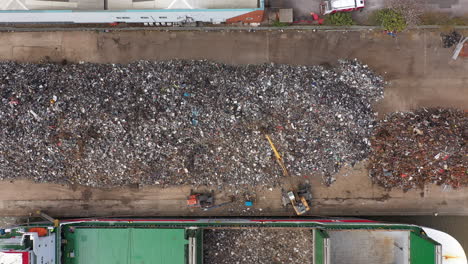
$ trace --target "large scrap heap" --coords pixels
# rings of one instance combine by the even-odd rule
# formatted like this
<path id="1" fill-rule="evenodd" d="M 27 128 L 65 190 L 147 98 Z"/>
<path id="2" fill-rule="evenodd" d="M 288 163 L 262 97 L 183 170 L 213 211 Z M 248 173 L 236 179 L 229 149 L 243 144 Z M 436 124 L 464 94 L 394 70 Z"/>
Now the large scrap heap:
<path id="1" fill-rule="evenodd" d="M 132 184 L 187 185 L 207 185 L 220 188 L 227 186 L 261 186 L 270 187 L 284 184 L 284 178 L 274 165 L 275 155 L 262 134 L 267 130 L 280 153 L 288 172 L 295 177 L 322 177 L 325 184 L 332 184 L 335 174 L 346 164 L 353 165 L 370 157 L 370 174 L 374 181 L 387 188 L 400 187 L 406 190 L 429 183 L 445 184 L 455 187 L 467 185 L 466 133 L 467 121 L 466 113 L 455 110 L 434 109 L 391 115 L 385 120 L 378 121 L 371 105 L 383 97 L 383 80 L 364 65 L 356 61 L 341 61 L 334 67 L 313 66 L 263 65 L 233 66 L 203 61 L 176 61 L 154 62 L 143 61 L 127 65 L 77 64 L 73 65 L 0 63 L 0 179 L 28 178 L 40 182 L 72 183 L 96 187 L 108 187 Z"/>
<path id="2" fill-rule="evenodd" d="M 256 185 L 271 186 L 281 183 L 282 176 L 272 164 L 273 153 L 260 130 L 265 128 L 272 132 L 273 141 L 281 151 L 290 173 L 299 177 L 313 174 L 324 177 L 325 182 L 332 182 L 334 174 L 345 164 L 354 164 L 368 157 L 375 116 L 371 104 L 383 96 L 383 80 L 357 61 L 341 61 L 336 67 L 267 65 L 232 66 L 202 61 L 182 61 L 148 62 L 144 61 L 128 65 L 78 64 L 69 65 L 1 63 L 0 139 L 0 179 L 29 178 L 39 182 L 75 183 L 84 185 L 105 187 L 132 184 L 185 184 L 218 186 L 231 185 Z"/>

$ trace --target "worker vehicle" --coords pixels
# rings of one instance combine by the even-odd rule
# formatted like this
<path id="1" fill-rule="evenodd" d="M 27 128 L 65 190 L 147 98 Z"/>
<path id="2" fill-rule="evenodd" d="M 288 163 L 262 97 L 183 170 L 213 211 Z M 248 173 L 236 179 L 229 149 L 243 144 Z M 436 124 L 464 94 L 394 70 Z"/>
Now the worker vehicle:
<path id="1" fill-rule="evenodd" d="M 338 12 L 347 12 L 354 11 L 362 9 L 365 5 L 365 1 L 363 0 L 326 0 L 328 1 L 323 1 L 320 5 L 320 11 L 322 15 L 326 15 L 331 14 Z"/>
<path id="2" fill-rule="evenodd" d="M 190 207 L 200 208 L 206 211 L 221 207 L 232 203 L 236 200 L 234 196 L 229 196 L 230 200 L 226 202 L 218 204 L 215 205 L 214 192 L 215 191 L 213 191 L 206 193 L 193 193 L 193 191 L 191 191 L 191 193 L 187 199 L 187 206 Z"/>
<path id="3" fill-rule="evenodd" d="M 214 195 L 213 191 L 212 191 L 208 193 L 193 193 L 191 190 L 191 193 L 188 198 L 187 201 L 187 206 L 192 207 L 196 207 L 204 209 L 210 208 L 214 206 Z"/>
<path id="4" fill-rule="evenodd" d="M 310 186 L 308 185 L 301 185 L 303 186 L 299 186 L 298 191 L 296 192 L 292 190 L 288 191 L 282 191 L 283 196 L 282 197 L 283 206 L 287 206 L 290 204 L 293 208 L 297 215 L 302 215 L 309 211 L 312 198 L 312 196 L 310 192 Z"/>

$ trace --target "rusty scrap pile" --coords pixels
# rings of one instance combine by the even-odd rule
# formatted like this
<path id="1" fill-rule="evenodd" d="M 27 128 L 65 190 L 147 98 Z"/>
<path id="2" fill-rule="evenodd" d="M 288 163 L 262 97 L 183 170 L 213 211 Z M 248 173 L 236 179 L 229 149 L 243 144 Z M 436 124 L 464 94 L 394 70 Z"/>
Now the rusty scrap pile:
<path id="1" fill-rule="evenodd" d="M 461 186 L 468 185 L 468 177 L 467 173 L 468 165 L 467 151 L 468 123 L 467 114 L 462 111 L 450 109 L 421 109 L 414 112 L 391 114 L 376 127 L 376 133 L 372 141 L 373 151 L 370 158 L 370 176 L 374 182 L 386 188 L 400 188 L 407 190 L 414 188 L 421 188 L 426 184 L 431 183 L 451 185 L 456 188 Z"/>
<path id="2" fill-rule="evenodd" d="M 296 263 L 301 264 L 312 263 L 313 256 L 312 235 L 311 230 L 307 229 L 293 230 L 295 229 L 258 229 L 250 228 L 241 230 L 227 230 L 221 229 L 205 230 L 203 239 L 204 259 L 203 263 L 211 264 L 228 263 L 262 264 L 281 263 Z"/>

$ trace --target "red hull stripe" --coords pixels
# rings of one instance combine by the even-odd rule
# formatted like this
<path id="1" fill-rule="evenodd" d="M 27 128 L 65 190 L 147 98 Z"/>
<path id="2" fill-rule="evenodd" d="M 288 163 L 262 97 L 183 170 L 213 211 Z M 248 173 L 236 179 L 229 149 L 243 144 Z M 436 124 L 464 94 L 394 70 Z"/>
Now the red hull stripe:
<path id="1" fill-rule="evenodd" d="M 357 220 L 359 219 L 353 220 L 335 220 L 326 219 L 322 220 L 251 220 L 249 221 L 256 222 L 313 222 L 332 223 L 366 223 L 375 222 L 377 221 L 369 220 Z"/>
<path id="2" fill-rule="evenodd" d="M 197 219 L 103 219 L 97 218 L 99 219 L 73 219 L 64 221 L 64 223 L 75 222 L 134 222 L 197 222 Z M 262 220 L 248 220 L 251 222 L 289 222 L 307 222 L 330 223 L 377 223 L 377 221 L 361 219 L 355 219 L 345 220 L 347 219 L 339 220 L 326 219 L 310 220 L 303 219 L 289 220 L 269 220 L 266 219 Z M 216 219 L 213 219 L 213 223 L 217 221 Z M 221 221 L 224 219 L 218 219 Z"/>

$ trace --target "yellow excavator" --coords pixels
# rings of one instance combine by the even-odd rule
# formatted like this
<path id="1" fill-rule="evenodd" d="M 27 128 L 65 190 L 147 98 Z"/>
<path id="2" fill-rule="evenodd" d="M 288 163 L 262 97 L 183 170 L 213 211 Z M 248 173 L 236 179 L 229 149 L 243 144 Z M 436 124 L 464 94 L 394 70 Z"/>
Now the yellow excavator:
<path id="1" fill-rule="evenodd" d="M 286 191 L 282 190 L 282 200 L 283 206 L 287 206 L 287 205 L 291 204 L 297 215 L 302 215 L 311 209 L 310 208 L 309 204 L 312 199 L 312 196 L 310 192 L 310 185 L 300 185 L 296 191 L 292 183 L 292 179 L 288 172 L 283 160 L 283 159 L 276 148 L 271 138 L 268 134 L 264 134 L 269 143 L 271 148 L 274 153 L 277 162 L 282 169 L 283 174 L 288 180 L 290 185 L 289 187 L 290 189 Z"/>
<path id="2" fill-rule="evenodd" d="M 282 190 L 282 198 L 283 206 L 288 206 L 286 205 L 291 204 L 295 211 L 297 215 L 302 215 L 311 209 L 309 205 L 311 200 L 312 200 L 312 196 L 309 190 L 311 186 L 305 185 L 298 187 L 298 191 L 291 190 L 286 192 Z"/>

